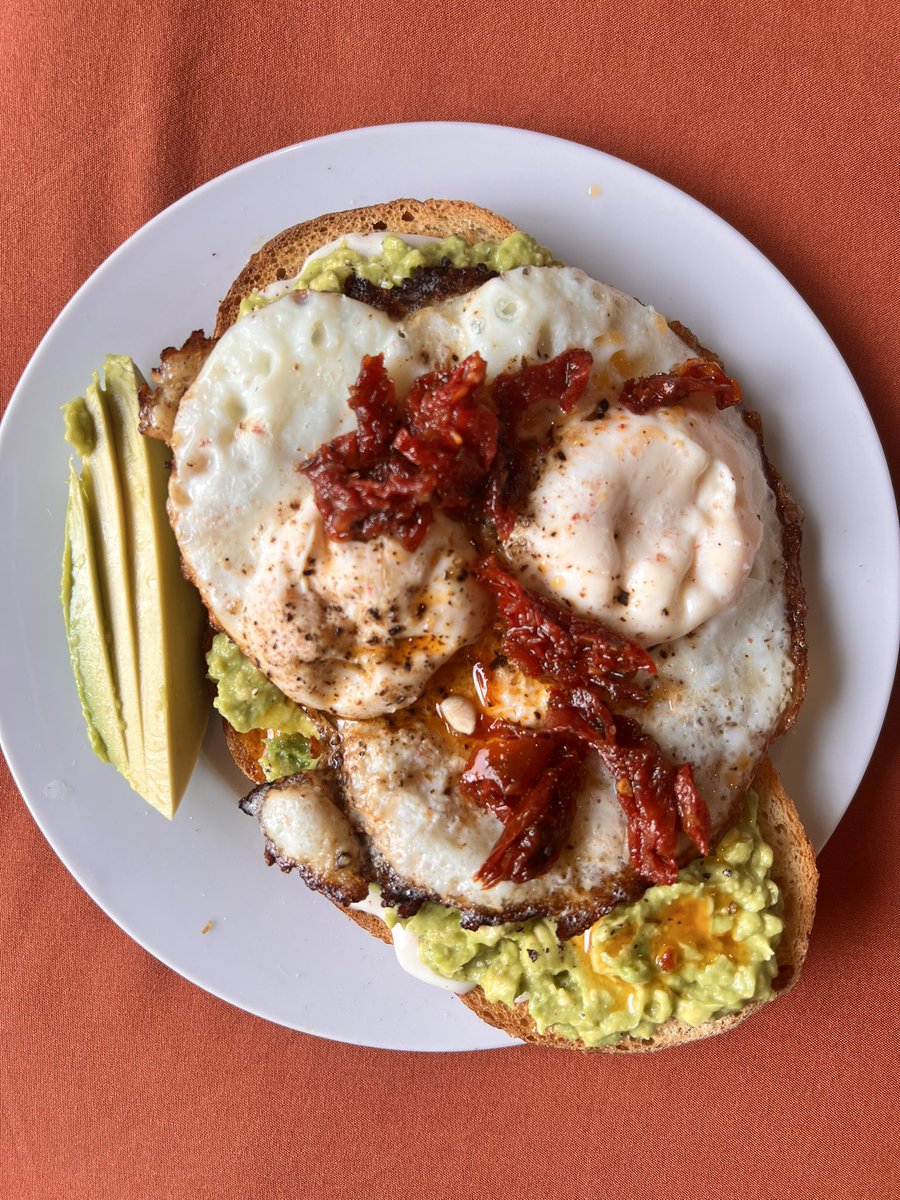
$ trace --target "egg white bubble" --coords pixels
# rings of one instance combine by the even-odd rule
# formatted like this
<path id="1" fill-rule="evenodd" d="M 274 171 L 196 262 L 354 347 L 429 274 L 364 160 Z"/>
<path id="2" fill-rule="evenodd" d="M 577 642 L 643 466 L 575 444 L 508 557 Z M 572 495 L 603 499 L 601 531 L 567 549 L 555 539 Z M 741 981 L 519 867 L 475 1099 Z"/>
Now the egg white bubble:
<path id="1" fill-rule="evenodd" d="M 739 416 L 702 403 L 691 408 L 664 408 L 639 416 L 621 408 L 611 409 L 602 420 L 570 420 L 560 431 L 505 549 L 525 583 L 556 596 L 580 613 L 597 619 L 649 646 L 683 636 L 737 600 L 762 540 L 762 511 L 767 492 L 755 437 Z"/>

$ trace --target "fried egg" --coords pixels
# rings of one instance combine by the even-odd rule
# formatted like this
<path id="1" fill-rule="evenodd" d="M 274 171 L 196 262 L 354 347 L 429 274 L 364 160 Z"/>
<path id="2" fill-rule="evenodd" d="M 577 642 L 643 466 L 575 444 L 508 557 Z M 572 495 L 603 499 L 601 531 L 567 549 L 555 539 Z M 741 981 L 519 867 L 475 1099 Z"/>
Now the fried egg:
<path id="1" fill-rule="evenodd" d="M 487 363 L 487 378 L 554 357 L 572 346 L 587 346 L 594 358 L 589 404 L 613 400 L 627 376 L 665 370 L 687 357 L 687 349 L 659 314 L 573 268 L 522 268 L 497 277 L 467 295 L 440 302 L 398 322 L 360 302 L 336 294 L 293 291 L 242 318 L 222 336 L 179 405 L 172 441 L 174 463 L 168 508 L 184 561 L 216 624 L 293 700 L 338 716 L 360 719 L 392 712 L 414 701 L 436 669 L 482 634 L 490 612 L 487 601 L 467 570 L 474 555 L 462 528 L 440 517 L 415 552 L 386 537 L 364 543 L 328 541 L 301 466 L 321 445 L 356 427 L 348 396 L 364 355 L 381 354 L 402 396 L 416 376 L 479 352 Z M 701 621 L 729 602 L 736 588 L 710 589 L 706 545 L 717 540 L 717 514 L 733 549 L 726 557 L 737 580 L 753 557 L 753 519 L 742 524 L 735 514 L 747 507 L 741 471 L 712 445 L 713 434 L 693 435 L 684 418 L 671 414 L 656 423 L 668 429 L 668 443 L 689 442 L 707 465 L 676 488 L 671 512 L 689 523 L 673 556 L 684 608 Z M 599 432 L 583 438 L 583 465 L 557 469 L 552 458 L 509 546 L 514 563 L 572 603 L 589 583 L 595 609 L 610 601 L 597 599 L 597 580 L 610 574 L 597 547 L 612 540 L 609 525 L 601 531 L 600 500 L 585 514 L 566 499 L 588 470 Z M 665 532 L 632 519 L 619 548 L 630 596 L 629 615 L 656 609 L 656 624 L 642 631 L 654 637 L 673 632 L 660 624 L 660 610 L 677 611 L 649 565 Z M 592 538 L 594 568 L 578 573 L 575 547 Z M 655 496 L 642 497 L 640 482 L 626 496 L 631 510 L 648 509 Z M 574 461 L 581 446 L 575 424 L 562 433 Z M 716 487 L 716 472 L 729 474 L 731 507 L 724 512 L 725 487 Z M 655 472 L 651 453 L 644 452 L 644 478 Z M 608 485 L 614 491 L 627 473 L 623 469 Z M 706 588 L 701 606 L 693 596 Z"/>
<path id="2" fill-rule="evenodd" d="M 532 728 L 542 725 L 549 697 L 546 687 L 505 666 L 492 670 L 489 694 L 479 686 L 478 654 L 471 654 L 442 672 L 421 700 L 406 710 L 370 722 L 339 721 L 343 767 L 341 785 L 347 807 L 369 846 L 375 874 L 386 896 L 423 895 L 460 909 L 471 922 L 520 920 L 533 915 L 553 915 L 567 932 L 578 932 L 623 898 L 641 893 L 643 885 L 628 867 L 626 822 L 611 778 L 593 754 L 587 759 L 587 777 L 578 796 L 570 839 L 555 863 L 543 874 L 524 883 L 502 882 L 485 890 L 474 877 L 502 831 L 501 822 L 463 797 L 458 780 L 475 741 L 442 719 L 449 697 L 487 715 Z M 769 491 L 762 496 L 759 547 L 736 600 L 692 631 L 650 650 L 657 668 L 646 705 L 630 711 L 673 762 L 693 762 L 696 785 L 708 808 L 716 837 L 730 824 L 791 698 L 794 669 L 791 625 L 786 608 L 781 526 L 774 498 Z"/>
<path id="3" fill-rule="evenodd" d="M 440 516 L 414 552 L 385 537 L 366 542 L 328 540 L 301 465 L 320 445 L 356 427 L 347 399 L 364 355 L 382 353 L 406 386 L 414 371 L 401 328 L 367 306 L 330 294 L 292 293 L 284 299 L 244 318 L 222 337 L 179 406 L 172 439 L 174 463 L 168 508 L 184 561 L 216 624 L 294 701 L 328 712 L 361 718 L 390 711 L 413 700 L 436 667 L 481 633 L 488 615 L 487 601 L 467 569 L 475 554 L 461 528 Z"/>
<path id="4" fill-rule="evenodd" d="M 546 715 L 548 689 L 495 661 L 486 688 L 483 665 L 495 658 L 489 602 L 470 572 L 474 552 L 462 526 L 438 514 L 423 544 L 411 553 L 389 538 L 340 543 L 328 540 L 300 464 L 322 444 L 356 427 L 347 399 L 364 354 L 381 354 L 401 396 L 417 376 L 480 353 L 489 379 L 582 346 L 594 357 L 590 385 L 579 407 L 555 423 L 503 553 L 527 586 L 643 642 L 658 667 L 647 705 L 632 713 L 673 762 L 691 762 L 716 834 L 727 826 L 791 700 L 795 671 L 779 509 L 769 484 L 758 439 L 738 410 L 716 412 L 707 398 L 637 416 L 616 402 L 626 379 L 670 370 L 694 353 L 654 310 L 574 269 L 523 267 L 397 321 L 342 295 L 291 291 L 241 319 L 222 337 L 177 410 L 170 513 L 186 565 L 217 623 L 290 698 L 333 715 L 340 738 L 340 771 L 285 787 L 264 835 L 281 865 L 295 861 L 315 887 L 316 872 L 298 849 L 313 804 L 338 805 L 356 832 L 365 872 L 396 902 L 427 897 L 460 908 L 471 924 L 553 914 L 568 936 L 643 886 L 628 865 L 626 824 L 612 780 L 592 754 L 568 843 L 547 873 L 523 883 L 502 882 L 487 890 L 474 878 L 501 833 L 501 821 L 463 798 L 459 785 L 479 714 L 536 728 Z"/>

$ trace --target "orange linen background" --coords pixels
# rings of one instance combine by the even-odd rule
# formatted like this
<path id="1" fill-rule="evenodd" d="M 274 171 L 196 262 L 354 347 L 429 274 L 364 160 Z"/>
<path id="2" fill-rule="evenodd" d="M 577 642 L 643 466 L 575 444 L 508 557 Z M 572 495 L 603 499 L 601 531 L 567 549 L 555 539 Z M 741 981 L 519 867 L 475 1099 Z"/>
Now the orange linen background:
<path id="1" fill-rule="evenodd" d="M 219 1002 L 158 964 L 103 915 L 55 860 L 3 768 L 0 891 L 0 1018 L 3 1034 L 0 1194 L 9 1198 L 106 1197 L 562 1197 L 858 1197 L 887 1194 L 898 1179 L 897 984 L 898 802 L 897 706 L 850 812 L 824 852 L 818 921 L 805 974 L 794 993 L 730 1036 L 661 1055 L 619 1060 L 521 1048 L 458 1056 L 397 1054 L 335 1044 L 276 1028 Z M 892 462 L 898 450 L 897 187 L 897 37 L 892 3 L 635 3 L 565 5 L 531 1 L 417 6 L 398 2 L 221 6 L 178 0 L 152 4 L 2 0 L 0 176 L 3 182 L 0 390 L 4 403 L 43 332 L 74 290 L 119 243 L 163 207 L 216 174 L 274 148 L 342 128 L 401 120 L 466 119 L 527 127 L 588 143 L 645 167 L 709 205 L 756 243 L 799 289 L 827 327 L 860 383 Z"/>

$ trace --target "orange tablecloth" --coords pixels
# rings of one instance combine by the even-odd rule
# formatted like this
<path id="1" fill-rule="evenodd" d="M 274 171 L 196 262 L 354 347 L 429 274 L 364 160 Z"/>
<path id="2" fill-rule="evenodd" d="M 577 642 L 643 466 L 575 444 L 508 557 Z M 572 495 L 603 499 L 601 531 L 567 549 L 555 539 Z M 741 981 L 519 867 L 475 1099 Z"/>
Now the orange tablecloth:
<path id="1" fill-rule="evenodd" d="M 208 996 L 161 966 L 106 919 L 55 860 L 3 768 L 0 891 L 0 1018 L 3 1034 L 0 1194 L 19 1200 L 59 1197 L 440 1196 L 685 1196 L 859 1197 L 889 1193 L 898 1176 L 896 899 L 900 885 L 895 706 L 858 796 L 822 856 L 818 922 L 803 980 L 790 996 L 729 1037 L 666 1054 L 624 1061 L 521 1049 L 455 1056 L 393 1054 L 333 1044 L 270 1026 Z M 694 2 L 559 6 L 527 0 L 476 7 L 449 0 L 432 11 L 397 2 L 226 6 L 226 14 L 192 0 L 82 5 L 2 0 L 0 95 L 3 196 L 0 396 L 5 401 L 44 330 L 74 290 L 123 239 L 167 204 L 221 171 L 277 147 L 342 128 L 401 120 L 464 119 L 524 126 L 578 140 L 631 160 L 690 192 L 750 237 L 797 287 L 824 322 L 861 386 L 892 462 L 898 450 L 897 191 L 897 39 L 894 6 L 882 0 L 844 5 Z"/>

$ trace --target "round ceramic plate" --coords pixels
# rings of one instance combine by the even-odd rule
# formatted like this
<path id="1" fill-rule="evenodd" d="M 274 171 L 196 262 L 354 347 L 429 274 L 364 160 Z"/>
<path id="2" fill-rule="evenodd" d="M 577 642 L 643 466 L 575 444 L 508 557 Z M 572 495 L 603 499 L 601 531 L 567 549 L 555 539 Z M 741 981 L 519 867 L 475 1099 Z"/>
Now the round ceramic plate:
<path id="1" fill-rule="evenodd" d="M 130 353 L 147 373 L 164 346 L 180 343 L 195 328 L 212 329 L 217 303 L 248 256 L 278 230 L 319 214 L 401 196 L 463 197 L 499 211 L 572 263 L 682 321 L 720 352 L 765 420 L 770 453 L 806 510 L 805 570 L 810 604 L 811 690 L 798 727 L 776 752 L 777 763 L 817 848 L 823 846 L 857 789 L 881 726 L 892 681 L 898 630 L 898 520 L 883 454 L 866 407 L 841 357 L 810 310 L 769 262 L 733 229 L 692 199 L 637 168 L 589 148 L 514 129 L 457 124 L 418 124 L 350 131 L 273 153 L 214 180 L 159 215 L 114 253 L 75 296 L 49 331 L 22 379 L 0 429 L 0 562 L 13 566 L 0 593 L 3 667 L 0 673 L 0 736 L 16 780 L 54 851 L 99 905 L 139 943 L 186 978 L 235 1005 L 283 1025 L 347 1042 L 413 1050 L 479 1049 L 509 1044 L 507 1037 L 481 1023 L 451 996 L 405 976 L 389 949 L 363 933 L 296 879 L 264 866 L 259 828 L 234 803 L 247 785 L 233 768 L 214 721 L 191 785 L 173 824 L 145 806 L 89 748 L 69 666 L 58 596 L 68 456 L 58 407 L 83 389 L 107 353 Z"/>

